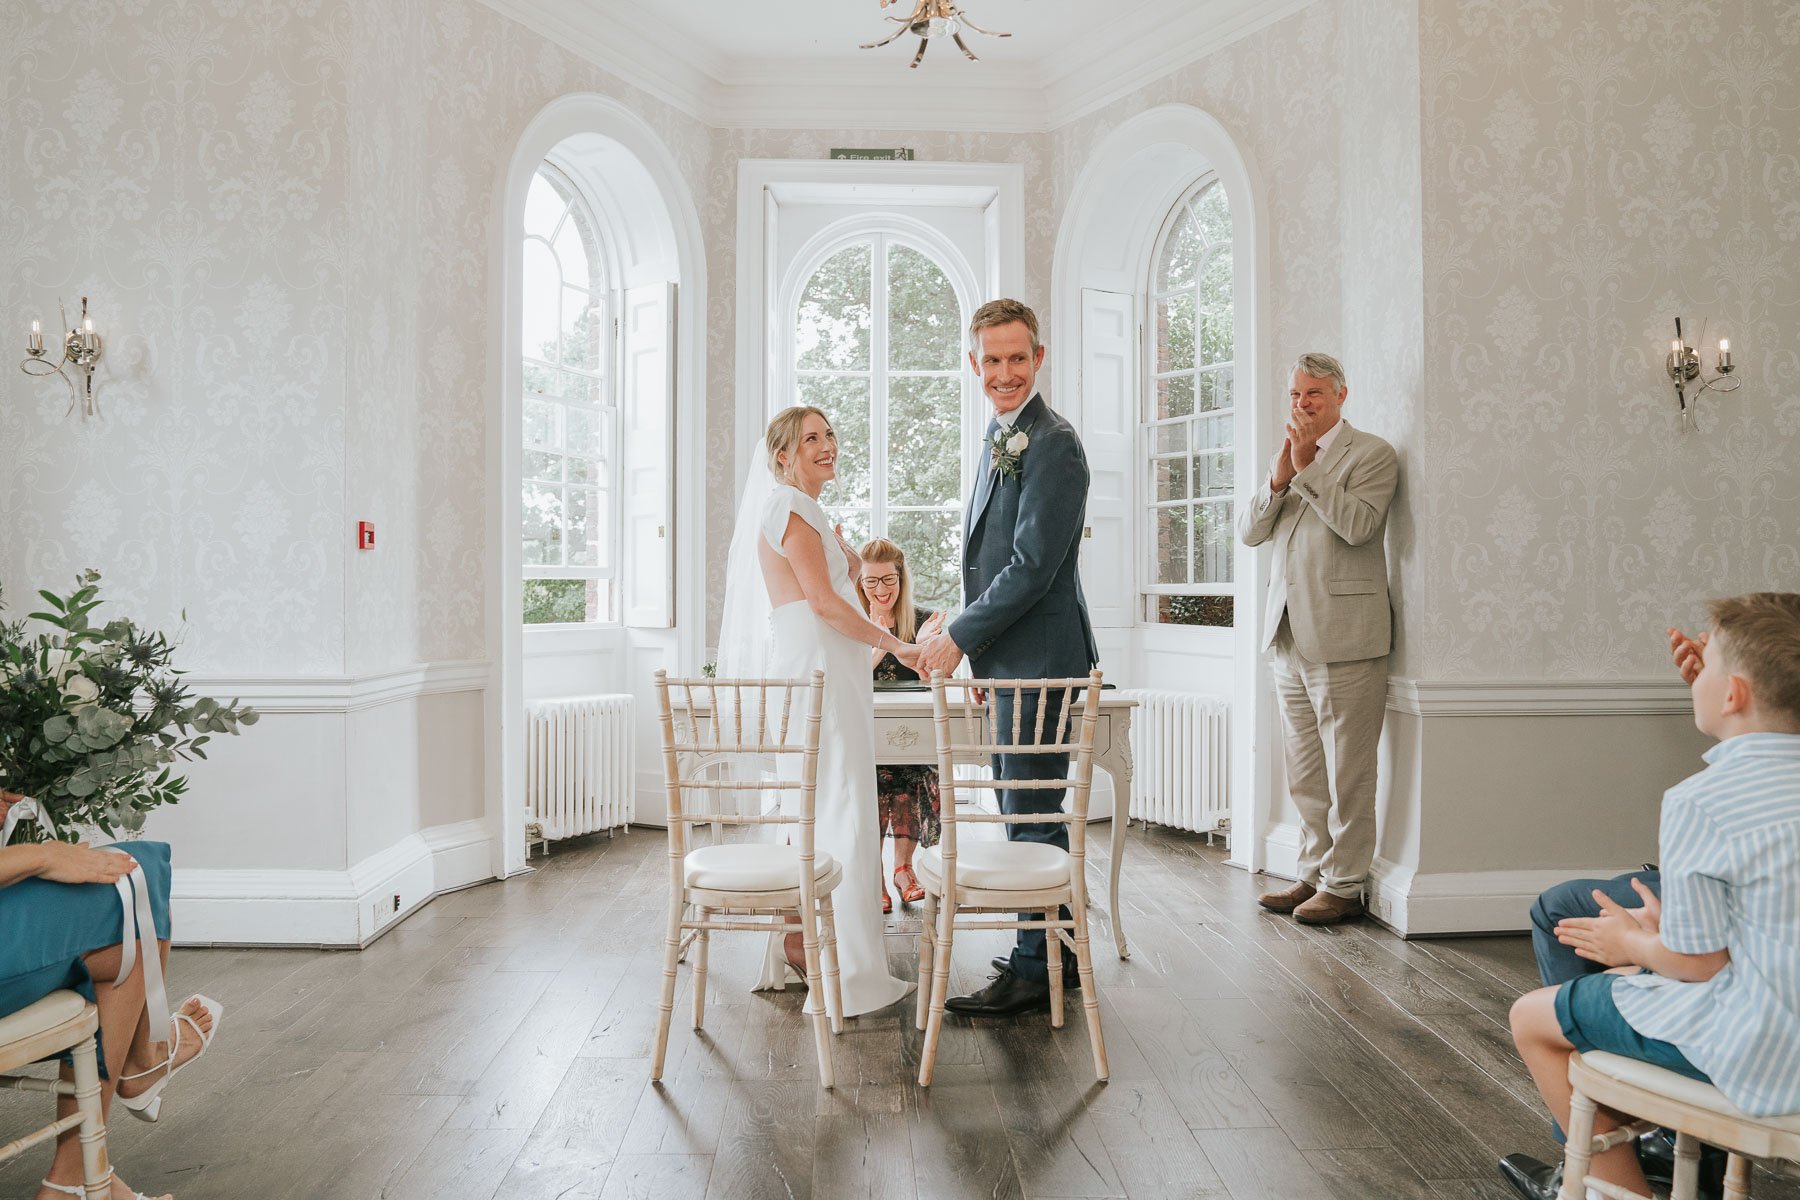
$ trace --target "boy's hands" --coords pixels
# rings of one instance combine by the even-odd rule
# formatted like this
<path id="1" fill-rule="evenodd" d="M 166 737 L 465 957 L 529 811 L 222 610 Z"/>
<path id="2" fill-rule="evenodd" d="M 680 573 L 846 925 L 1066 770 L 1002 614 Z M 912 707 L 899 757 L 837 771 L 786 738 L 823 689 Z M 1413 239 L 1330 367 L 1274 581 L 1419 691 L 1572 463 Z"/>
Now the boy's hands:
<path id="1" fill-rule="evenodd" d="M 1578 956 L 1610 967 L 1642 964 L 1645 938 L 1655 939 L 1660 927 L 1660 899 L 1638 879 L 1634 878 L 1631 885 L 1645 903 L 1642 908 L 1626 909 L 1596 889 L 1593 895 L 1600 908 L 1600 915 L 1590 918 L 1567 918 L 1557 924 L 1556 932 L 1559 942 L 1574 949 Z"/>
<path id="2" fill-rule="evenodd" d="M 1703 651 L 1709 637 L 1708 633 L 1702 633 L 1696 638 L 1691 638 L 1675 628 L 1668 628 L 1670 651 L 1674 664 L 1684 684 L 1691 686 L 1703 668 Z"/>

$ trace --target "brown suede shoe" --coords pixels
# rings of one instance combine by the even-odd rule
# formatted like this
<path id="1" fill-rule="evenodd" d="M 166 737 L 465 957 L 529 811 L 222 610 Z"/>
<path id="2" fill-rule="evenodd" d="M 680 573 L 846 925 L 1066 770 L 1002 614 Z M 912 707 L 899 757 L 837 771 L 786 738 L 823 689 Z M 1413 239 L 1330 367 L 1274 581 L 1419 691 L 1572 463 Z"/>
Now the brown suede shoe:
<path id="1" fill-rule="evenodd" d="M 1313 886 L 1304 882 L 1297 882 L 1285 889 L 1266 893 L 1258 897 L 1258 903 L 1266 910 L 1284 914 L 1294 912 L 1298 906 L 1314 897 L 1316 890 Z"/>
<path id="2" fill-rule="evenodd" d="M 1361 898 L 1344 898 L 1325 892 L 1320 892 L 1295 908 L 1293 914 L 1297 921 L 1311 925 L 1332 925 L 1349 919 L 1363 916 L 1366 910 Z"/>

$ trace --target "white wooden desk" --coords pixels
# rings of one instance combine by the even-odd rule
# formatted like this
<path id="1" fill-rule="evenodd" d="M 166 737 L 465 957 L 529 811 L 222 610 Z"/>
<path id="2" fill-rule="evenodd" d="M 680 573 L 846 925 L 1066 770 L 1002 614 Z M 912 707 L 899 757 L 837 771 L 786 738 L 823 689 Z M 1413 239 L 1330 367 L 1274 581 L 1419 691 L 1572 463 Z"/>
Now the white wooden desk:
<path id="1" fill-rule="evenodd" d="M 1109 872 L 1109 909 L 1119 958 L 1130 958 L 1122 925 L 1119 886 L 1132 794 L 1133 766 L 1130 736 L 1132 712 L 1138 703 L 1115 690 L 1101 692 L 1094 747 L 1094 765 L 1108 774 L 1114 790 Z M 937 766 L 932 697 L 930 691 L 876 691 L 875 702 L 876 763 L 894 765 L 918 764 Z"/>

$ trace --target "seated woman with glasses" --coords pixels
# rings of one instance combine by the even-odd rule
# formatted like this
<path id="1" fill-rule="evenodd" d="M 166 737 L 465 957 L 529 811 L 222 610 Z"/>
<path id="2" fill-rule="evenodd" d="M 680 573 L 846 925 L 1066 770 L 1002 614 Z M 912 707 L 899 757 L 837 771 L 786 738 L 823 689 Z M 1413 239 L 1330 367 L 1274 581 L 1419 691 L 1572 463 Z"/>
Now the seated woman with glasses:
<path id="1" fill-rule="evenodd" d="M 935 766 L 876 765 L 880 829 L 884 838 L 894 841 L 894 883 L 903 905 L 923 899 L 925 894 L 911 865 L 915 848 L 935 845 L 939 836 L 939 776 Z M 878 537 L 862 547 L 859 591 L 863 606 L 872 621 L 891 632 L 903 642 L 912 643 L 939 630 L 944 614 L 930 612 L 913 604 L 911 578 L 902 549 L 891 541 Z M 878 681 L 916 681 L 921 677 L 886 651 L 873 651 L 873 676 Z M 883 882 L 882 912 L 892 912 L 892 900 Z"/>

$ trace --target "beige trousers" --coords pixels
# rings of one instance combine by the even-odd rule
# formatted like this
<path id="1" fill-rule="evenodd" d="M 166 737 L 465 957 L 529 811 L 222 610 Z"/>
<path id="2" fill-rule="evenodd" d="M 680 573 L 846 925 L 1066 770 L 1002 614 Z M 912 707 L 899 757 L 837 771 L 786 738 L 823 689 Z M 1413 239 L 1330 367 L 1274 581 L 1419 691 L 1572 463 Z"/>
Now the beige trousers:
<path id="1" fill-rule="evenodd" d="M 1376 792 L 1379 739 L 1385 715 L 1388 657 L 1325 664 L 1308 661 L 1297 652 L 1285 613 L 1273 644 L 1273 672 L 1282 724 L 1288 789 L 1302 821 L 1297 878 L 1336 896 L 1355 899 L 1362 895 L 1376 843 Z"/>

